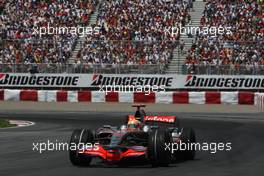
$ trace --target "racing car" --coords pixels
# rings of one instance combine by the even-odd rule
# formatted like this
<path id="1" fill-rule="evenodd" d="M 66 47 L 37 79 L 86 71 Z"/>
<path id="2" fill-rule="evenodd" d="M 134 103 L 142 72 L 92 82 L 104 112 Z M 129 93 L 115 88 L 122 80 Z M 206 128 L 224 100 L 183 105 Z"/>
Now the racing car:
<path id="1" fill-rule="evenodd" d="M 180 158 L 186 160 L 193 160 L 195 156 L 195 150 L 189 149 L 183 150 L 171 151 L 172 144 L 189 143 L 195 143 L 196 140 L 194 130 L 190 128 L 183 128 L 180 126 L 179 119 L 175 116 L 147 116 L 143 108 L 146 105 L 132 105 L 137 108 L 135 114 L 126 116 L 124 124 L 119 127 L 116 127 L 108 125 L 104 125 L 96 130 L 84 129 L 78 129 L 74 130 L 70 139 L 70 145 L 74 144 L 77 146 L 81 144 L 89 144 L 89 147 L 84 145 L 80 148 L 75 148 L 69 151 L 69 157 L 72 164 L 78 166 L 89 166 L 93 158 L 100 158 L 103 162 L 120 166 L 128 160 L 138 160 L 150 163 L 153 167 L 166 166 Z"/>

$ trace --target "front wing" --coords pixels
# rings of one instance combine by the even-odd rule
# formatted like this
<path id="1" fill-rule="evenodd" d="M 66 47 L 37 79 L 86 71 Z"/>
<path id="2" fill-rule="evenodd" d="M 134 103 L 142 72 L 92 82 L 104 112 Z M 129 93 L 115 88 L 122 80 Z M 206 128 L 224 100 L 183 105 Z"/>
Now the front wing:
<path id="1" fill-rule="evenodd" d="M 115 161 L 121 161 L 122 159 L 129 158 L 145 157 L 146 157 L 146 147 L 136 146 L 129 148 L 123 148 L 119 147 L 106 149 L 106 147 L 99 145 L 98 148 L 87 149 L 83 151 L 78 152 L 81 153 L 85 155 L 94 157 L 98 157 L 106 161 L 110 161 L 108 162 Z"/>

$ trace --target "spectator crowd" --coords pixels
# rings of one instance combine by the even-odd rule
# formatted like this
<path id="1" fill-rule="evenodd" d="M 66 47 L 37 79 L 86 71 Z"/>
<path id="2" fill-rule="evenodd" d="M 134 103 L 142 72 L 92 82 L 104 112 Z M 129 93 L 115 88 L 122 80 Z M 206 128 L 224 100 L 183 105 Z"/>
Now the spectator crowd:
<path id="1" fill-rule="evenodd" d="M 188 18 L 188 10 L 192 1 L 188 0 L 159 0 L 155 1 L 151 0 L 110 0 L 101 2 L 99 9 L 96 24 L 101 27 L 100 35 L 88 36 L 87 35 L 86 40 L 78 54 L 76 62 L 92 64 L 96 63 L 113 64 L 126 64 L 130 65 L 135 64 L 155 64 L 159 63 L 164 64 L 168 63 L 172 56 L 172 52 L 175 47 L 175 40 L 178 40 L 179 36 L 174 36 L 166 35 L 165 28 L 172 26 L 179 26 L 180 24 L 184 26 Z"/>
<path id="2" fill-rule="evenodd" d="M 184 26 L 191 21 L 189 12 L 192 7 L 192 0 L 106 0 L 104 1 L 94 0 L 5 0 L 0 2 L 0 64 L 29 63 L 39 63 L 54 64 L 67 63 L 72 54 L 79 36 L 70 33 L 62 35 L 57 34 L 40 36 L 34 32 L 34 29 L 50 26 L 55 27 L 77 27 L 81 26 L 85 27 L 90 26 L 89 21 L 91 16 L 99 3 L 97 19 L 95 25 L 100 27 L 100 32 L 96 34 L 87 35 L 75 59 L 75 63 L 96 64 L 126 64 L 130 65 L 137 64 L 168 64 L 173 55 L 173 51 L 178 43 L 180 35 L 168 35 L 165 29 L 169 27 Z M 234 1 L 226 0 L 207 0 L 203 16 L 200 22 L 200 27 L 231 27 L 232 33 L 214 36 L 209 34 L 197 33 L 193 44 L 186 59 L 186 65 L 219 65 L 230 66 L 237 70 L 244 66 L 250 69 L 259 65 L 264 65 L 264 15 L 263 11 L 264 5 L 263 1 L 249 0 L 238 0 Z"/>
<path id="3" fill-rule="evenodd" d="M 40 36 L 33 30 L 42 27 L 52 26 L 53 27 L 67 27 L 88 26 L 90 16 L 93 12 L 97 3 L 97 0 L 5 0 L 0 2 L 0 34 L 1 38 L 0 45 L 0 63 L 10 64 L 17 63 L 65 63 L 71 54 L 78 36 L 68 33 L 64 35 L 54 34 L 56 35 L 50 35 Z"/>
<path id="4" fill-rule="evenodd" d="M 172 52 L 175 46 L 174 40 L 178 40 L 179 36 L 172 37 L 164 34 L 165 27 L 184 25 L 188 17 L 188 10 L 193 0 L 159 0 L 155 1 L 149 0 L 107 0 L 100 3 L 96 25 L 101 27 L 99 35 L 87 35 L 84 43 L 76 58 L 76 63 L 88 63 L 92 64 L 99 63 L 112 64 L 116 63 L 133 64 L 142 64 L 167 63 L 172 56 Z M 89 26 L 89 19 L 98 4 L 98 0 L 8 0 L 0 3 L 0 34 L 2 39 L 0 43 L 0 64 L 5 63 L 9 64 L 18 63 L 67 63 L 76 44 L 78 36 L 70 34 L 64 35 L 48 35 L 40 37 L 38 34 L 34 33 L 34 29 L 49 26 L 55 27 L 66 26 Z"/>
<path id="5" fill-rule="evenodd" d="M 242 67 L 249 71 L 259 65 L 264 65 L 264 12 L 263 14 L 264 6 L 264 2 L 253 0 L 238 0 L 234 1 L 224 0 L 207 0 L 203 16 L 200 22 L 200 27 L 208 26 L 221 27 L 231 27 L 232 34 L 228 34 L 213 36 L 201 34 L 196 34 L 195 42 L 193 44 L 186 59 L 186 66 L 197 65 L 205 66 L 209 65 L 214 66 L 225 66 L 234 71 L 239 71 Z"/>

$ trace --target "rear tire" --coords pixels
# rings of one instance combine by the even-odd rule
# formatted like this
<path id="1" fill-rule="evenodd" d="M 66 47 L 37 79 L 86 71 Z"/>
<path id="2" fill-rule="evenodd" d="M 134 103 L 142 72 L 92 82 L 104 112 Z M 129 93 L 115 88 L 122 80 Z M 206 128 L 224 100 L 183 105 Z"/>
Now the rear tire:
<path id="1" fill-rule="evenodd" d="M 74 149 L 78 149 L 79 144 L 81 143 L 85 145 L 88 143 L 93 143 L 94 138 L 93 134 L 90 130 L 86 129 L 76 129 L 78 130 L 74 130 L 74 131 L 72 134 L 70 141 L 70 146 L 74 145 L 75 146 Z M 91 162 L 92 158 L 92 157 L 87 156 L 78 152 L 78 150 L 69 150 L 69 157 L 72 164 L 78 166 L 89 166 Z"/>
<path id="2" fill-rule="evenodd" d="M 196 138 L 194 130 L 191 128 L 184 128 L 183 130 L 182 139 L 182 143 L 186 143 L 184 144 L 191 146 L 190 144 L 196 142 Z M 183 153 L 184 160 L 193 160 L 195 158 L 195 154 L 196 152 L 194 148 L 193 148 L 189 150 L 182 151 Z"/>
<path id="3" fill-rule="evenodd" d="M 169 150 L 165 150 L 166 146 L 165 144 L 171 143 L 171 134 L 166 130 L 162 129 L 159 129 L 152 131 L 149 133 L 148 144 L 147 153 L 148 151 L 148 158 L 150 162 L 153 167 L 163 166 L 167 166 L 170 164 L 171 160 L 171 153 Z"/>

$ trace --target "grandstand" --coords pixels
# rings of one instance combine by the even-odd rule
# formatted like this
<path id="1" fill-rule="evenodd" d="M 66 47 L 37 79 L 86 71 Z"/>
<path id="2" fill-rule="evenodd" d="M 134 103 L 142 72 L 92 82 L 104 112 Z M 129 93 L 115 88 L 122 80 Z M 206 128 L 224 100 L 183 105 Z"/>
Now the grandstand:
<path id="1" fill-rule="evenodd" d="M 239 0 L 235 1 L 217 0 L 207 0 L 203 14 L 203 15 L 200 21 L 200 27 L 208 26 L 223 27 L 230 27 L 232 32 L 231 34 L 227 34 L 214 36 L 199 34 L 195 35 L 195 40 L 188 52 L 185 63 L 185 73 L 191 72 L 192 65 L 197 65 L 200 74 L 215 74 L 219 72 L 222 74 L 263 74 L 264 54 L 264 24 L 263 1 L 259 1 L 251 0 L 247 1 Z M 216 70 L 216 67 L 222 68 Z"/>
<path id="2" fill-rule="evenodd" d="M 43 27 L 51 26 L 56 27 L 63 26 L 67 27 L 74 26 L 88 26 L 90 16 L 94 11 L 97 1 L 93 0 L 81 1 L 83 0 L 72 0 L 68 1 L 64 0 L 52 1 L 47 1 L 11 0 L 5 2 L 0 15 L 1 35 L 2 40 L 0 54 L 0 63 L 9 64 L 22 64 L 39 63 L 54 64 L 67 63 L 73 49 L 75 47 L 78 36 L 69 34 L 63 35 L 45 35 L 40 37 L 34 30 Z"/>
<path id="3" fill-rule="evenodd" d="M 40 72 L 49 73 L 73 72 L 78 73 L 146 73 L 209 74 L 264 74 L 264 30 L 263 1 L 250 0 L 246 1 L 240 0 L 233 1 L 221 0 L 208 0 L 204 1 L 198 0 L 161 0 L 157 1 L 147 0 L 142 1 L 122 0 L 117 1 L 113 0 L 104 1 L 100 0 L 79 0 L 37 1 L 21 0 L 15 1 L 11 0 L 0 3 L 0 33 L 1 37 L 0 46 L 0 72 L 27 72 L 33 65 L 37 65 Z M 169 35 L 165 32 L 167 27 L 203 27 L 207 26 L 222 27 L 231 27 L 232 35 L 228 34 L 214 36 L 207 34 L 181 34 Z M 99 34 L 76 35 L 71 33 L 66 34 L 38 35 L 35 30 L 46 26 L 59 27 L 99 27 Z"/>

